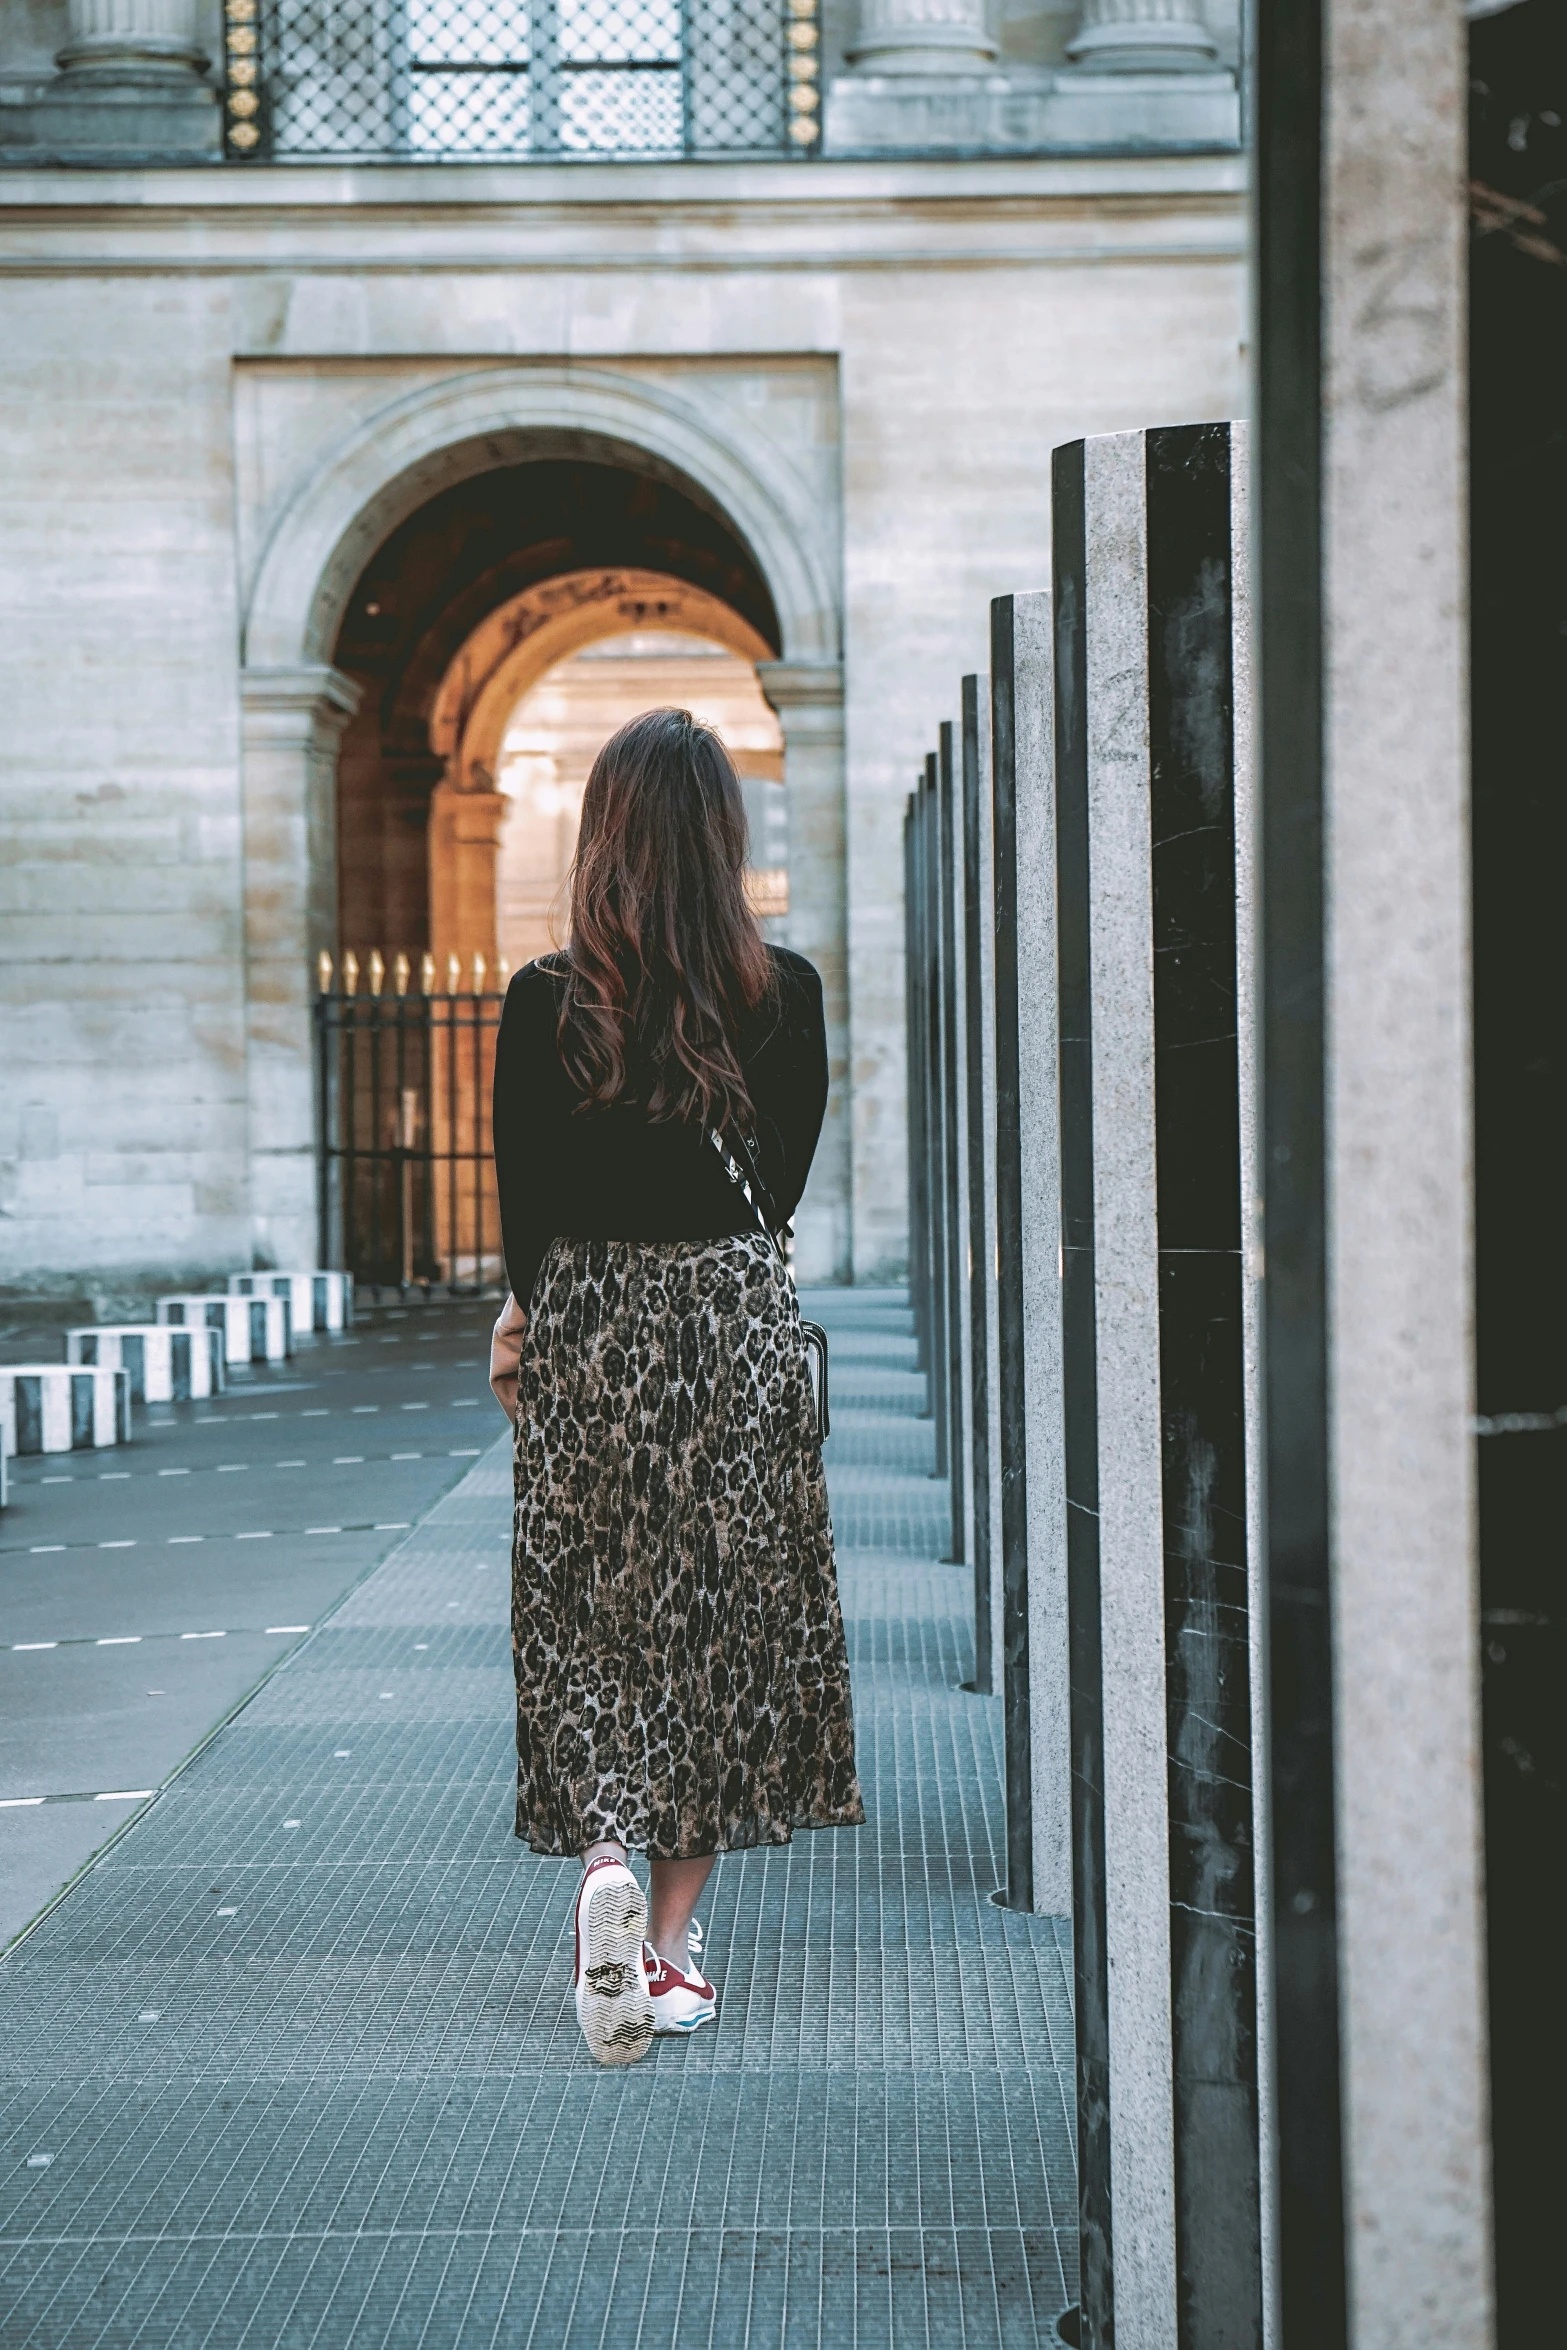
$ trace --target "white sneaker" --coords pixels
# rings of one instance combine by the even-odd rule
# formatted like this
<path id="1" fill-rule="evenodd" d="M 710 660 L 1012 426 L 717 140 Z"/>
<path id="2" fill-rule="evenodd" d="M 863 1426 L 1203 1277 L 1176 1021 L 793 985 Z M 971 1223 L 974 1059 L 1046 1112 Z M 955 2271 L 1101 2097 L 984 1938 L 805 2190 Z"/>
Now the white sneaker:
<path id="1" fill-rule="evenodd" d="M 602 2064 L 631 2063 L 644 2056 L 654 2031 L 654 2013 L 643 1957 L 648 1912 L 643 1891 L 628 1866 L 603 1855 L 585 1868 L 576 1903 L 574 1991 L 578 2020 L 593 2056 Z"/>
<path id="2" fill-rule="evenodd" d="M 643 1948 L 653 2018 L 653 2032 L 658 2035 L 689 2034 L 716 2017 L 716 1989 L 701 1972 L 699 1962 L 703 1939 L 701 1925 L 693 1919 L 688 1935 L 688 1951 L 693 1963 L 685 1972 L 660 1956 L 650 1943 Z"/>

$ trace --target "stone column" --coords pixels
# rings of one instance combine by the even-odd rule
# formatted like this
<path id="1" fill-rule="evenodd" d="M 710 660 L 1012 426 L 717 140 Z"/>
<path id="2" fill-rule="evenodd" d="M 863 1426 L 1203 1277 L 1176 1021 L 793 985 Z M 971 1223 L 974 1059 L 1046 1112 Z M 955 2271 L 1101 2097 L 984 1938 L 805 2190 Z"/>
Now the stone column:
<path id="1" fill-rule="evenodd" d="M 198 34 L 198 0 L 69 0 L 70 38 L 56 55 L 61 78 L 40 95 L 31 126 L 36 145 L 85 159 L 153 159 L 219 153 L 220 117 L 217 94 L 206 78 L 210 64 Z"/>
<path id="2" fill-rule="evenodd" d="M 1069 66 L 1057 76 L 1048 109 L 1048 132 L 1053 144 L 1177 147 L 1233 144 L 1239 139 L 1239 99 L 1233 75 L 1221 65 L 1198 0 L 1084 0 L 1081 26 L 1068 47 Z"/>
<path id="3" fill-rule="evenodd" d="M 1260 1563 L 1251 1544 L 1255 1355 L 1248 1317 L 1241 1005 L 1248 932 L 1236 909 L 1246 855 L 1237 805 L 1235 603 L 1230 427 L 1213 425 L 1102 437 L 1055 452 L 1053 483 L 1066 1488 L 1071 1647 L 1083 2340 L 1173 2350 L 1180 2338 L 1263 2349 L 1266 2304 L 1259 2092 L 1253 1640 Z"/>
<path id="4" fill-rule="evenodd" d="M 1217 61 L 1217 50 L 1202 16 L 1200 0 L 1084 0 L 1081 24 L 1066 53 L 1074 65 L 1100 72 L 1156 74 L 1212 70 Z"/>
<path id="5" fill-rule="evenodd" d="M 1544 2185 L 1560 2100 L 1547 2050 L 1560 2025 L 1557 1970 L 1518 1976 L 1521 1883 L 1544 1937 L 1560 1857 L 1560 1782 L 1493 1682 L 1482 1718 L 1480 1677 L 1513 1660 L 1536 1704 L 1562 1718 L 1560 1609 L 1540 1574 L 1563 1512 L 1561 1393 L 1545 1343 L 1561 1326 L 1549 1249 L 1559 1218 L 1559 830 L 1536 832 L 1524 807 L 1559 810 L 1559 743 L 1533 772 L 1508 743 L 1520 800 L 1480 828 L 1507 866 L 1506 922 L 1545 920 L 1554 958 L 1541 1029 L 1517 1028 L 1536 1008 L 1506 994 L 1507 1075 L 1472 1069 L 1468 341 L 1464 16 L 1444 0 L 1303 1 L 1258 11 L 1258 572 L 1264 1059 L 1265 1330 L 1282 2342 L 1439 2343 L 1447 2350 L 1542 2340 L 1561 2322 L 1555 2196 Z M 1480 1461 L 1476 1463 L 1475 1116 L 1482 1166 L 1526 1167 L 1531 1137 L 1514 1122 L 1526 1083 L 1550 1104 L 1538 1230 L 1520 1201 L 1521 1284 L 1496 1325 L 1480 1324 Z M 1561 674 L 1552 603 L 1501 611 L 1524 660 Z M 1501 1485 L 1500 1441 L 1541 1447 L 1524 1485 Z M 1531 477 L 1509 446 L 1504 499 L 1524 516 Z M 1498 2180 L 1514 2190 L 1492 2241 L 1492 2129 Z M 1543 858 L 1550 905 L 1526 892 Z M 1496 1588 L 1511 1553 L 1528 1580 Z"/>
<path id="6" fill-rule="evenodd" d="M 317 1252 L 315 1099 L 312 1016 L 318 954 L 337 951 L 336 757 L 342 730 L 358 706 L 360 686 L 328 666 L 241 672 L 244 756 L 243 831 L 250 1212 L 253 1251 L 258 1261 L 287 1266 L 312 1265 Z"/>
<path id="7" fill-rule="evenodd" d="M 969 1387 L 972 1336 L 968 1277 L 969 1228 L 965 1002 L 967 947 L 964 918 L 963 838 L 953 726 L 941 723 L 936 757 L 940 924 L 939 933 L 941 1094 L 939 1108 L 945 1203 L 943 1274 L 947 1317 L 946 1405 L 951 1530 L 948 1557 L 954 1562 L 971 1560 L 972 1430 Z"/>
<path id="8" fill-rule="evenodd" d="M 987 28 L 984 0 L 862 0 L 859 35 L 848 54 L 851 63 L 862 71 L 882 75 L 920 75 L 985 72 L 994 65 L 999 51 Z"/>
<path id="9" fill-rule="evenodd" d="M 462 790 L 448 778 L 432 792 L 429 825 L 429 937 L 439 985 L 445 988 L 449 956 L 457 956 L 465 991 L 471 984 L 475 956 L 482 956 L 487 974 L 495 971 L 498 957 L 497 872 L 501 828 L 510 804 L 504 794 L 491 790 Z"/>
<path id="10" fill-rule="evenodd" d="M 774 661 L 756 665 L 763 693 L 778 715 L 784 737 L 786 790 L 788 794 L 790 901 L 787 942 L 816 966 L 823 982 L 831 1088 L 826 1119 L 805 1195 L 795 1218 L 796 1271 L 802 1283 L 846 1281 L 850 1276 L 851 1134 L 847 960 L 846 851 L 843 673 L 838 663 Z"/>
<path id="11" fill-rule="evenodd" d="M 1073 1911 L 1070 1696 L 1063 1436 L 1061 1181 L 1053 659 L 1050 596 L 1034 593 L 996 599 L 991 612 L 995 1006 L 997 1328 L 1003 1677 L 1008 1818 L 1008 1896 L 1010 1905 L 1064 1917 Z"/>
<path id="12" fill-rule="evenodd" d="M 962 819 L 965 939 L 964 987 L 967 1184 L 968 1365 L 970 1485 L 969 1518 L 975 1589 L 975 1678 L 980 1692 L 1000 1695 L 1004 1689 L 996 1243 L 995 956 L 989 679 L 969 674 L 961 686 Z"/>

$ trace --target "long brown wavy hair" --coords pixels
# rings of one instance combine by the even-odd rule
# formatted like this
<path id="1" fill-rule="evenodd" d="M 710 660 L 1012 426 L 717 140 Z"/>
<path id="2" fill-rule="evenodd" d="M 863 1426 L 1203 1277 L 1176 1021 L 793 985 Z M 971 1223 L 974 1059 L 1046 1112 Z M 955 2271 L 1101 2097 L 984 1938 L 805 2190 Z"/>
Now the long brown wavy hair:
<path id="1" fill-rule="evenodd" d="M 684 1121 L 730 1133 L 744 1133 L 753 1109 L 733 1040 L 773 986 L 772 963 L 742 888 L 749 841 L 743 799 L 733 764 L 719 736 L 681 709 L 658 709 L 630 721 L 602 747 L 588 776 L 572 877 L 568 966 L 558 1033 L 562 1061 L 582 1094 L 582 1111 L 634 1100 L 654 1122 Z"/>

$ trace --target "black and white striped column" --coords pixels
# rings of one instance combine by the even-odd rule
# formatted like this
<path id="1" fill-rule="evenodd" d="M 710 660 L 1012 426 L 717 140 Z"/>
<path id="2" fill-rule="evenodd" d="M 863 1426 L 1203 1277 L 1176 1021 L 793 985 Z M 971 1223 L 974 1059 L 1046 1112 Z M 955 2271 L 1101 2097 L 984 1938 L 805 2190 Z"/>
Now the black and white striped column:
<path id="1" fill-rule="evenodd" d="M 916 801 L 920 847 L 920 936 L 923 955 L 922 999 L 925 1021 L 923 1044 L 928 1261 L 925 1267 L 929 1345 L 928 1392 L 934 1431 L 934 1473 L 947 1475 L 950 1426 L 949 1381 L 949 1295 L 946 1275 L 949 1211 L 944 1125 L 942 1014 L 940 798 L 936 756 L 928 755 Z"/>
<path id="2" fill-rule="evenodd" d="M 988 677 L 964 676 L 961 689 L 961 813 L 964 950 L 961 966 L 963 1003 L 966 1199 L 966 1404 L 968 1477 L 967 1530 L 974 1580 L 976 1690 L 1001 1695 L 1005 1681 L 1001 1524 L 999 1350 L 995 1208 L 996 1174 L 995 940 L 991 736 Z"/>
<path id="3" fill-rule="evenodd" d="M 0 1447 L 11 1454 L 31 1455 L 115 1446 L 130 1440 L 130 1395 L 128 1374 L 121 1369 L 57 1364 L 0 1366 Z"/>
<path id="4" fill-rule="evenodd" d="M 273 1271 L 231 1275 L 227 1285 L 230 1296 L 274 1296 L 288 1299 L 292 1333 L 340 1332 L 353 1324 L 353 1275 L 339 1271 L 313 1269 L 304 1271 Z"/>
<path id="5" fill-rule="evenodd" d="M 1108 436 L 1057 450 L 1054 465 L 1055 712 L 1059 923 L 1065 1484 L 1070 1602 L 1083 2338 L 1094 2350 L 1250 2350 L 1264 2341 L 1265 2265 L 1259 2114 L 1257 1914 L 1252 1772 L 1256 1670 L 1248 1428 L 1256 1386 L 1246 1259 L 1241 941 L 1237 925 L 1235 506 L 1230 427 L 1217 425 Z"/>
<path id="6" fill-rule="evenodd" d="M 179 1293 L 159 1298 L 154 1306 L 159 1324 L 196 1325 L 223 1332 L 226 1362 L 231 1365 L 283 1361 L 291 1351 L 291 1318 L 288 1298 Z"/>
<path id="7" fill-rule="evenodd" d="M 225 1382 L 225 1341 L 221 1329 L 162 1324 L 93 1325 L 67 1331 L 67 1360 L 74 1364 L 97 1365 L 126 1371 L 131 1401 L 157 1403 L 207 1399 L 222 1390 Z"/>
<path id="8" fill-rule="evenodd" d="M 967 1389 L 970 1332 L 967 1269 L 968 1231 L 964 995 L 963 843 L 959 777 L 953 726 L 942 722 L 936 764 L 939 918 L 941 1121 L 944 1196 L 944 1248 L 946 1445 L 951 1511 L 950 1560 L 961 1562 L 969 1556 L 968 1531 L 971 1467 Z"/>
<path id="9" fill-rule="evenodd" d="M 993 872 L 997 1446 L 1008 1835 L 1008 1900 L 1013 1906 L 1063 1916 L 1072 1909 L 1071 1787 L 1061 1325 L 1059 1101 L 1052 635 L 1047 594 L 1000 597 L 991 607 L 991 699 Z"/>

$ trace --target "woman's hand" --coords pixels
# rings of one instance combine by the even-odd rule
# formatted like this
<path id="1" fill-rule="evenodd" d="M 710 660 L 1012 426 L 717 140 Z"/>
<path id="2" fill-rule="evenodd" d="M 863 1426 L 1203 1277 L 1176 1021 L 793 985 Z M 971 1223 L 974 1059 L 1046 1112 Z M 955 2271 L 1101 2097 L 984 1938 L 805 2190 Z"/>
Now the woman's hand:
<path id="1" fill-rule="evenodd" d="M 522 1341 L 526 1326 L 526 1317 L 509 1292 L 503 1309 L 494 1326 L 490 1356 L 489 1380 L 492 1390 L 509 1420 L 516 1425 L 518 1375 Z"/>

